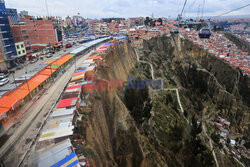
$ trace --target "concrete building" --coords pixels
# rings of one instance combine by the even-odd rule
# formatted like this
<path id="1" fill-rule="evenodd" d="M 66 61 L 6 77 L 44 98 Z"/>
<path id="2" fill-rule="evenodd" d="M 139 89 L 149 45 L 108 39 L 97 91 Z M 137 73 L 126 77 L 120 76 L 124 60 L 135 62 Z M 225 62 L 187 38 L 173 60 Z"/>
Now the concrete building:
<path id="1" fill-rule="evenodd" d="M 0 69 L 2 70 L 6 70 L 7 68 L 11 68 L 16 66 L 18 65 L 16 61 L 15 60 L 17 57 L 17 55 L 13 39 L 12 32 L 10 27 L 9 20 L 6 9 L 5 4 L 3 0 L 0 0 Z"/>
<path id="2" fill-rule="evenodd" d="M 65 19 L 67 26 L 72 26 L 73 24 L 72 20 L 68 15 Z"/>
<path id="3" fill-rule="evenodd" d="M 84 18 L 80 16 L 76 15 L 78 16 L 73 16 L 73 24 L 76 26 L 82 26 L 84 22 Z"/>
<path id="4" fill-rule="evenodd" d="M 37 50 L 42 49 L 48 45 L 52 45 L 58 42 L 57 31 L 53 26 L 53 20 L 50 18 L 37 18 L 30 16 L 24 16 L 24 18 L 20 18 L 20 23 L 18 24 L 11 25 L 11 27 L 13 34 L 14 40 L 15 42 L 19 42 L 24 41 L 25 46 L 28 53 L 32 51 L 33 50 Z"/>
<path id="5" fill-rule="evenodd" d="M 19 18 L 24 18 L 24 16 L 28 16 L 28 11 L 22 10 L 24 11 L 20 11 L 18 14 Z"/>
<path id="6" fill-rule="evenodd" d="M 137 25 L 135 26 L 144 25 L 144 18 L 142 17 L 138 17 L 136 18 L 128 18 L 128 22 L 129 26 L 134 26 Z"/>
<path id="7" fill-rule="evenodd" d="M 7 8 L 6 11 L 7 11 L 7 15 L 8 15 L 10 20 L 10 24 L 17 24 L 19 22 L 19 18 L 17 13 L 17 9 L 15 9 Z"/>
<path id="8" fill-rule="evenodd" d="M 15 47 L 17 52 L 17 56 L 19 60 L 21 59 L 25 60 L 26 53 L 26 49 L 24 43 L 25 42 L 17 42 L 19 43 L 15 43 Z"/>
<path id="9" fill-rule="evenodd" d="M 108 27 L 107 23 L 104 22 L 104 23 L 100 21 L 92 21 L 94 22 L 90 23 L 90 29 L 93 33 L 98 34 L 108 34 L 109 32 L 109 25 Z"/>

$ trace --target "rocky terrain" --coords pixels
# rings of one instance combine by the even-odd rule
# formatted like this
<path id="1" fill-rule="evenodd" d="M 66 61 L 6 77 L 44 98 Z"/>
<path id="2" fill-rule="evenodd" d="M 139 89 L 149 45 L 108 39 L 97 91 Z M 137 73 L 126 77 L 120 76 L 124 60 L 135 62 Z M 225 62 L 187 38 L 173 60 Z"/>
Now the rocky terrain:
<path id="1" fill-rule="evenodd" d="M 96 78 L 106 80 L 111 78 L 116 79 L 125 80 L 129 77 L 133 77 L 139 79 L 151 79 L 152 76 L 150 66 L 146 63 L 141 63 L 137 61 L 137 54 L 139 59 L 148 62 L 152 64 L 155 78 L 162 78 L 164 82 L 164 88 L 160 90 L 152 89 L 151 87 L 143 89 L 126 89 L 126 85 L 121 89 L 96 89 L 91 95 L 88 102 L 88 110 L 82 109 L 88 115 L 83 118 L 79 127 L 87 143 L 85 150 L 91 162 L 92 166 L 120 166 L 129 167 L 135 166 L 148 167 L 157 166 L 162 167 L 167 166 L 171 167 L 178 166 L 239 166 L 229 155 L 220 153 L 219 146 L 213 143 L 214 149 L 209 145 L 211 138 L 209 137 L 212 131 L 209 125 L 209 120 L 214 118 L 218 114 L 227 118 L 231 123 L 231 131 L 235 133 L 240 133 L 247 137 L 249 136 L 249 78 L 243 76 L 240 71 L 231 67 L 214 56 L 199 48 L 189 41 L 176 36 L 164 36 L 151 39 L 143 42 L 143 48 L 138 48 L 137 52 L 131 47 L 130 43 L 125 43 L 109 52 L 105 59 L 104 63 L 100 65 L 96 73 Z"/>

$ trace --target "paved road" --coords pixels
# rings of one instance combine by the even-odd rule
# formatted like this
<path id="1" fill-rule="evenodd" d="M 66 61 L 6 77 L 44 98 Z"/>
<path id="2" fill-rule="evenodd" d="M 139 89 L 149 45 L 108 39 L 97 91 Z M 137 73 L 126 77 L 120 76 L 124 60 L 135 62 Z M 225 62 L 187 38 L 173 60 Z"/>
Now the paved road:
<path id="1" fill-rule="evenodd" d="M 20 124 L 15 130 L 13 134 L 0 149 L 0 157 L 2 156 L 7 166 L 18 166 L 23 157 L 29 149 L 31 144 L 38 134 L 40 129 L 48 114 L 56 103 L 61 93 L 68 82 L 72 75 L 75 70 L 75 66 L 73 62 L 65 74 L 64 72 L 61 77 L 57 79 L 53 85 L 49 88 L 47 90 L 42 97 L 38 100 L 32 105 L 27 112 L 30 114 L 22 119 Z M 82 62 L 90 53 L 77 60 L 76 66 L 79 66 Z"/>
<path id="2" fill-rule="evenodd" d="M 74 49 L 75 49 L 80 46 L 73 45 L 75 46 L 72 47 L 67 49 L 66 48 L 66 52 L 63 51 L 65 50 L 63 47 L 58 53 L 57 51 L 54 55 L 53 53 L 53 57 L 49 58 L 46 58 L 44 55 L 44 60 L 38 60 L 38 61 L 34 63 L 30 63 L 26 61 L 25 63 L 25 67 L 19 70 L 16 70 L 14 69 L 16 68 L 12 69 L 16 71 L 15 72 L 14 77 L 17 78 L 21 76 L 25 75 L 25 74 L 27 70 L 27 73 L 31 72 L 36 68 L 40 66 L 44 65 L 45 62 L 49 60 L 56 59 L 54 58 L 60 56 L 58 55 L 63 55 L 67 53 L 68 53 Z M 5 85 L 10 85 L 14 80 L 13 76 L 11 73 L 8 77 L 10 81 L 9 82 L 8 84 Z M 0 88 L 1 90 L 1 86 Z"/>

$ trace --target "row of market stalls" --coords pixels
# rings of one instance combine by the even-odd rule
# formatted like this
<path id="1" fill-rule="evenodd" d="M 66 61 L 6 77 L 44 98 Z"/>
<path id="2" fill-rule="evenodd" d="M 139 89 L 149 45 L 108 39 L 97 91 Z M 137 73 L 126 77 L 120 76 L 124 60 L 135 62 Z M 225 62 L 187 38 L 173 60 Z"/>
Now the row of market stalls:
<path id="1" fill-rule="evenodd" d="M 94 77 L 98 64 L 102 62 L 105 57 L 105 53 L 114 46 L 114 43 L 109 43 L 102 46 L 83 61 L 73 74 L 69 82 L 65 88 L 58 102 L 50 114 L 43 128 L 39 138 L 36 144 L 35 150 L 36 152 L 34 160 L 34 165 L 39 167 L 46 166 L 89 166 L 89 163 L 84 154 L 84 152 L 86 141 L 80 135 L 78 126 L 77 121 L 81 119 L 82 114 L 80 108 L 88 109 L 87 102 L 89 96 L 93 91 L 89 85 L 93 84 L 93 80 L 89 79 Z M 74 52 L 79 52 L 80 50 Z"/>
<path id="2" fill-rule="evenodd" d="M 19 111 L 20 108 L 24 105 L 44 87 L 52 78 L 56 77 L 59 73 L 63 69 L 77 57 L 83 53 L 95 47 L 99 44 L 110 39 L 110 37 L 106 37 L 92 41 L 83 45 L 67 54 L 59 57 L 54 60 L 50 61 L 47 65 L 41 67 L 32 73 L 19 78 L 19 79 L 14 82 L 6 87 L 1 88 L 0 93 L 0 119 L 1 123 L 0 126 L 3 126 L 4 130 L 8 130 L 3 125 L 8 122 L 9 118 L 10 118 Z M 3 130 L 0 128 L 1 132 Z"/>

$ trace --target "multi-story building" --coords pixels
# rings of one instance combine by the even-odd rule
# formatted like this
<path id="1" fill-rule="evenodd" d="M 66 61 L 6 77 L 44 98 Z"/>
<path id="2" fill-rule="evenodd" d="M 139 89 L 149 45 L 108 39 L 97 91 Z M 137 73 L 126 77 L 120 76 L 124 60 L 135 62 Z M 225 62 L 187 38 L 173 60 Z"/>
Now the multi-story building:
<path id="1" fill-rule="evenodd" d="M 80 16 L 76 15 L 78 16 L 73 16 L 73 24 L 76 26 L 82 26 L 84 21 L 84 18 Z"/>
<path id="2" fill-rule="evenodd" d="M 98 25 L 100 26 L 99 27 L 101 34 L 103 34 L 107 35 L 109 31 L 108 26 L 106 23 L 102 23 Z"/>
<path id="3" fill-rule="evenodd" d="M 53 26 L 53 22 L 51 18 L 37 18 L 30 16 L 24 16 L 24 18 L 20 18 L 20 23 L 11 25 L 11 28 L 13 32 L 14 42 L 19 42 L 24 41 L 25 46 L 26 44 L 26 49 L 28 53 L 32 51 L 33 50 L 37 50 L 42 49 L 48 45 L 52 45 L 59 41 L 57 34 L 57 30 Z"/>
<path id="4" fill-rule="evenodd" d="M 68 16 L 65 18 L 67 26 L 72 26 L 73 24 L 72 19 Z"/>
<path id="5" fill-rule="evenodd" d="M 138 17 L 136 18 L 129 18 L 128 21 L 129 26 L 135 26 L 136 24 L 136 26 L 140 25 L 144 25 L 144 18 L 142 17 Z"/>
<path id="6" fill-rule="evenodd" d="M 17 57 L 20 59 L 18 60 L 22 59 L 25 60 L 25 57 L 23 56 L 26 56 L 26 49 L 24 43 L 25 42 L 17 42 L 16 44 L 15 42 L 15 46 L 17 53 Z"/>
<path id="7" fill-rule="evenodd" d="M 6 8 L 7 14 L 9 17 L 11 25 L 12 24 L 17 24 L 19 22 L 19 18 L 17 12 L 17 10 L 16 9 Z"/>
<path id="8" fill-rule="evenodd" d="M 20 11 L 18 14 L 19 18 L 24 18 L 24 16 L 28 16 L 28 11 L 22 10 L 24 11 Z"/>
<path id="9" fill-rule="evenodd" d="M 58 41 L 62 41 L 62 31 L 63 27 L 62 29 L 63 25 L 63 21 L 62 18 L 57 16 L 58 17 L 52 17 L 51 20 L 52 18 L 53 27 L 56 31 L 57 42 Z"/>
<path id="10" fill-rule="evenodd" d="M 0 66 L 1 70 L 5 70 L 8 68 L 16 67 L 17 63 L 15 59 L 17 58 L 17 55 L 13 38 L 9 22 L 9 20 L 6 9 L 5 4 L 3 0 L 0 0 Z"/>

